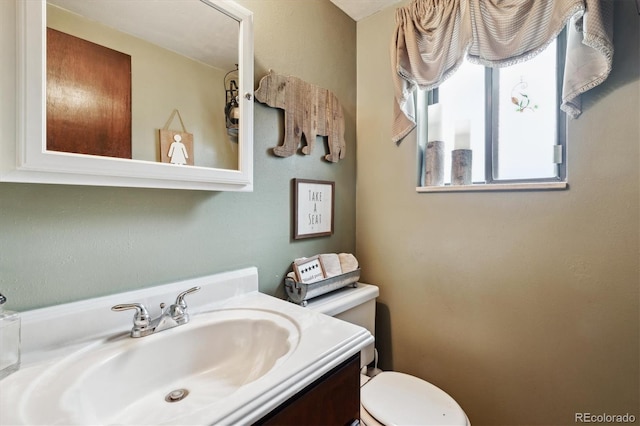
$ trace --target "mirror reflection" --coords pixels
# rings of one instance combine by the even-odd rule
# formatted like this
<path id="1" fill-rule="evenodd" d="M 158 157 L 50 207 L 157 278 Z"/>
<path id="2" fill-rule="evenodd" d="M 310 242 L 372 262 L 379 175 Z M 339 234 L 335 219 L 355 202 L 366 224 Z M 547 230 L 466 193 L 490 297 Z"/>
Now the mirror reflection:
<path id="1" fill-rule="evenodd" d="M 152 162 L 164 162 L 234 170 L 238 169 L 237 125 L 240 119 L 237 107 L 239 22 L 200 0 L 169 0 L 158 2 L 143 0 L 107 0 L 89 2 L 85 0 L 48 0 L 47 7 L 47 150 L 126 158 Z"/>

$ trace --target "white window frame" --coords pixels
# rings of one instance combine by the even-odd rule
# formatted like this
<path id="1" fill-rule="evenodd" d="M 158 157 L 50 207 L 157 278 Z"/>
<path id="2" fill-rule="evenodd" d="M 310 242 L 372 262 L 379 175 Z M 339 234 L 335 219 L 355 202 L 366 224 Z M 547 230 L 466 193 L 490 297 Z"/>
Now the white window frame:
<path id="1" fill-rule="evenodd" d="M 556 90 L 557 120 L 555 145 L 559 158 L 557 176 L 549 178 L 499 179 L 494 176 L 497 164 L 497 147 L 499 143 L 497 139 L 498 107 L 497 103 L 498 93 L 499 69 L 486 67 L 485 72 L 485 157 L 479 160 L 484 161 L 484 182 L 475 182 L 469 185 L 422 186 L 424 175 L 424 147 L 418 142 L 418 173 L 417 192 L 463 192 L 486 191 L 535 190 L 567 189 L 567 131 L 566 114 L 560 110 L 566 47 L 566 29 L 557 38 L 556 52 L 557 62 L 557 85 Z M 423 112 L 433 97 L 438 97 L 437 88 L 430 92 L 417 90 L 418 120 L 417 136 L 419 140 L 426 135 L 426 116 Z"/>

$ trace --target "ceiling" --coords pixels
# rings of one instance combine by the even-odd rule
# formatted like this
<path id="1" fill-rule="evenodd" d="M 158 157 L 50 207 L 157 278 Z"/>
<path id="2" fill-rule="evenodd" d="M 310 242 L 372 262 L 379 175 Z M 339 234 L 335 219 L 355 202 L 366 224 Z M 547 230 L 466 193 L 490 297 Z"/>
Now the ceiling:
<path id="1" fill-rule="evenodd" d="M 238 62 L 238 41 L 239 25 L 237 21 L 224 13 L 198 0 L 149 1 L 145 0 L 106 0 L 98 1 L 76 0 L 46 0 L 51 4 L 89 19 L 198 61 L 226 71 L 233 70 Z"/>
<path id="2" fill-rule="evenodd" d="M 358 21 L 399 2 L 402 0 L 330 0 L 333 3 L 341 9 L 353 19 L 357 22 Z"/>
<path id="3" fill-rule="evenodd" d="M 235 20 L 210 7 L 203 7 L 203 3 L 198 0 L 155 1 L 153 7 L 149 7 L 150 2 L 146 0 L 104 0 L 99 2 L 83 0 L 47 0 L 52 4 L 118 30 L 154 43 L 172 51 L 224 70 L 232 70 L 238 62 L 238 50 L 237 41 L 239 26 Z M 330 0 L 356 22 L 397 3 L 402 0 Z"/>

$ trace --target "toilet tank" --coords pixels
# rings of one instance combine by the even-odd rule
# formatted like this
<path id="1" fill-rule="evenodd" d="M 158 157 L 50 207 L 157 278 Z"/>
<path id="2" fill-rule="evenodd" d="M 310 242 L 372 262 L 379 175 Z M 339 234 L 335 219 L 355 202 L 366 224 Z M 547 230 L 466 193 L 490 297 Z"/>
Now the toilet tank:
<path id="1" fill-rule="evenodd" d="M 375 338 L 375 321 L 376 299 L 379 294 L 379 290 L 377 286 L 361 283 L 357 283 L 357 287 L 346 287 L 331 293 L 326 294 L 310 300 L 309 299 L 307 307 L 314 310 L 322 313 L 351 323 L 366 328 Z M 374 343 L 361 350 L 361 366 L 369 365 L 374 359 Z"/>

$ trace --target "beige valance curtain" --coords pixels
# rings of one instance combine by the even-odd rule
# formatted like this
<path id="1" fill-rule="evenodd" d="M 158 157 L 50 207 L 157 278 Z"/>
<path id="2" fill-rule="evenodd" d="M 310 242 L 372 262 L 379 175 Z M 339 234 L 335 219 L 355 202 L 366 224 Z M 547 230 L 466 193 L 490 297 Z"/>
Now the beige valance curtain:
<path id="1" fill-rule="evenodd" d="M 493 67 L 503 67 L 529 59 L 541 52 L 551 43 L 569 22 L 561 109 L 575 119 L 581 112 L 580 94 L 596 86 L 606 79 L 610 72 L 613 55 L 613 0 L 414 0 L 409 4 L 396 10 L 396 28 L 391 45 L 391 58 L 395 95 L 392 137 L 394 142 L 400 142 L 415 126 L 415 109 L 413 93 L 416 88 L 427 90 L 435 88 L 455 72 L 466 56 L 469 61 Z"/>

